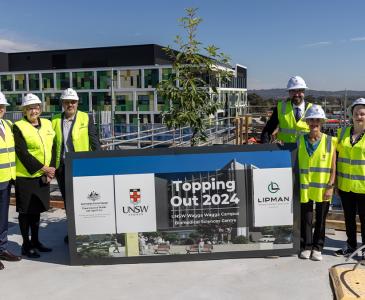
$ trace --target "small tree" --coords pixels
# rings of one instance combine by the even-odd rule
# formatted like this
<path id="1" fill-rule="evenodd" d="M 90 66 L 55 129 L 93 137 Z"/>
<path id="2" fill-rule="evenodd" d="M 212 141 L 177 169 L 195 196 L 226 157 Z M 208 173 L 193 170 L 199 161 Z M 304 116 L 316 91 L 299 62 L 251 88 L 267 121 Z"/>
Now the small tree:
<path id="1" fill-rule="evenodd" d="M 176 37 L 175 42 L 178 47 L 177 52 L 168 46 L 164 49 L 173 62 L 172 66 L 175 74 L 168 79 L 161 82 L 157 89 L 161 96 L 172 101 L 169 110 L 163 114 L 164 121 L 168 128 L 178 129 L 185 126 L 189 126 L 192 131 L 192 136 L 190 141 L 192 146 L 196 145 L 200 141 L 207 141 L 206 129 L 209 117 L 215 114 L 220 107 L 220 103 L 216 100 L 218 97 L 217 84 L 219 81 L 224 83 L 230 80 L 232 73 L 228 66 L 229 58 L 216 47 L 213 44 L 203 48 L 205 53 L 201 53 L 202 43 L 196 39 L 197 29 L 198 25 L 202 22 L 202 19 L 196 16 L 197 8 L 188 8 L 186 11 L 186 16 L 180 19 L 180 23 L 187 32 L 186 42 L 180 35 Z"/>

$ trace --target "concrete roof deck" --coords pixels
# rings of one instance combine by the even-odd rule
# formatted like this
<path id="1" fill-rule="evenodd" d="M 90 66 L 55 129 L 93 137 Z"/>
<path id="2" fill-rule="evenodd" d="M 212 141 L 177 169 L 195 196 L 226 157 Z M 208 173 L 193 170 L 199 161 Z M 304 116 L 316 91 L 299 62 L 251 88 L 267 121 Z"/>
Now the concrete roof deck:
<path id="1" fill-rule="evenodd" d="M 66 232 L 66 221 L 63 209 L 53 209 L 41 215 L 40 239 L 44 244 L 53 248 L 53 252 L 42 254 L 40 259 L 23 259 L 20 263 L 4 262 L 6 269 L 0 272 L 0 299 L 14 300 L 25 299 L 50 299 L 54 300 L 76 299 L 80 300 L 101 299 L 107 300 L 118 299 L 250 299 L 334 299 L 330 284 L 328 270 L 331 266 L 345 262 L 343 258 L 339 258 L 332 255 L 333 250 L 343 246 L 346 233 L 337 231 L 335 235 L 328 235 L 323 253 L 323 261 L 300 260 L 295 256 L 278 258 L 242 259 L 165 263 L 139 264 L 127 264 L 100 266 L 69 266 L 68 249 L 62 240 Z M 9 248 L 16 253 L 20 253 L 21 238 L 17 221 L 17 214 L 14 206 L 10 206 Z"/>

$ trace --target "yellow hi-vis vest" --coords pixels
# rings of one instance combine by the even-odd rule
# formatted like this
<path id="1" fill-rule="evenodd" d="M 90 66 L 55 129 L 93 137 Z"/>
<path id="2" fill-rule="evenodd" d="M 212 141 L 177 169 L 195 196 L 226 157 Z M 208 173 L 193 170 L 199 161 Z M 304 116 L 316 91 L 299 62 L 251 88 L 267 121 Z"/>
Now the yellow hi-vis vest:
<path id="1" fill-rule="evenodd" d="M 296 121 L 292 105 L 290 100 L 285 101 L 281 100 L 278 102 L 277 109 L 278 114 L 279 126 L 278 139 L 286 143 L 295 143 L 300 135 L 309 132 L 309 127 L 303 118 L 305 114 L 305 112 L 300 120 Z M 310 102 L 306 109 L 306 110 L 312 105 Z"/>
<path id="2" fill-rule="evenodd" d="M 10 121 L 0 120 L 5 128 L 5 140 L 0 137 L 0 182 L 6 182 L 12 180 L 10 179 L 15 179 L 16 175 L 15 160 L 15 156 L 14 139 L 11 127 L 12 125 Z"/>
<path id="3" fill-rule="evenodd" d="M 337 180 L 338 188 L 343 191 L 348 192 L 352 192 L 356 193 L 365 194 L 365 135 L 353 146 L 351 145 L 350 138 L 350 131 L 351 127 L 344 128 L 340 128 L 338 131 L 338 142 L 337 149 L 338 153 L 337 164 Z"/>
<path id="4" fill-rule="evenodd" d="M 52 151 L 53 141 L 55 134 L 50 121 L 46 119 L 40 118 L 40 127 L 36 128 L 24 118 L 14 123 L 18 127 L 22 134 L 26 143 L 28 152 L 40 162 L 43 166 L 49 166 L 51 161 L 52 155 Z M 19 177 L 35 178 L 43 175 L 43 171 L 40 170 L 32 174 L 30 174 L 19 159 L 17 156 L 16 161 L 16 176 Z"/>
<path id="5" fill-rule="evenodd" d="M 90 150 L 89 139 L 89 134 L 88 130 L 89 118 L 88 114 L 80 111 L 77 111 L 75 118 L 75 121 L 73 125 L 71 135 L 73 147 L 75 152 L 88 151 Z M 53 128 L 56 133 L 56 137 L 55 139 L 57 152 L 56 161 L 56 168 L 58 168 L 60 163 L 62 147 L 63 147 L 63 132 L 62 115 L 57 113 L 52 119 L 52 124 Z"/>
<path id="6" fill-rule="evenodd" d="M 300 195 L 301 203 L 306 203 L 310 200 L 317 202 L 322 202 L 324 193 L 330 179 L 333 156 L 333 153 L 337 143 L 337 139 L 322 133 L 322 136 L 318 146 L 311 156 L 309 156 L 306 147 L 304 137 L 303 135 L 299 137 L 298 142 L 299 174 L 300 172 Z"/>

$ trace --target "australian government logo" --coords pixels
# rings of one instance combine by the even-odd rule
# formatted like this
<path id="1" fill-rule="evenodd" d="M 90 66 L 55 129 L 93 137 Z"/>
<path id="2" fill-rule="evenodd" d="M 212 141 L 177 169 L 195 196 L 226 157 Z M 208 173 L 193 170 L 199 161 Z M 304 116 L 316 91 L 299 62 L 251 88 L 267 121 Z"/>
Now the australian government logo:
<path id="1" fill-rule="evenodd" d="M 270 194 L 266 195 L 267 196 L 258 197 L 257 202 L 261 205 L 278 205 L 285 204 L 283 205 L 290 203 L 290 196 L 284 195 L 278 195 L 277 193 L 281 190 L 279 184 L 275 182 L 271 181 L 267 186 L 267 189 Z"/>
<path id="2" fill-rule="evenodd" d="M 101 195 L 100 197 L 100 194 L 94 191 L 92 191 L 87 195 L 87 199 L 92 201 L 94 202 L 100 199 Z"/>
<path id="3" fill-rule="evenodd" d="M 149 206 L 143 204 L 143 199 L 140 188 L 136 188 L 134 189 L 130 189 L 129 192 L 129 205 L 123 206 L 122 205 L 122 210 L 124 214 L 127 214 L 131 216 L 140 216 L 148 212 L 149 208 Z"/>

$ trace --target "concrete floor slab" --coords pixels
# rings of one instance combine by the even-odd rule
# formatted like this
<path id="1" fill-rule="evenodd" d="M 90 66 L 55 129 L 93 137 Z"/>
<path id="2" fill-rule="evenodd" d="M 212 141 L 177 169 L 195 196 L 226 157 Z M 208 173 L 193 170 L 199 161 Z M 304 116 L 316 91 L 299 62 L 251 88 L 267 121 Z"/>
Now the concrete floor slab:
<path id="1" fill-rule="evenodd" d="M 345 238 L 344 232 L 338 232 L 334 235 L 328 235 L 323 255 L 323 262 L 299 259 L 295 256 L 279 258 L 243 259 L 167 263 L 114 265 L 102 266 L 69 266 L 68 248 L 63 242 L 63 238 L 66 233 L 66 222 L 64 211 L 60 209 L 54 209 L 42 215 L 40 238 L 44 244 L 53 248 L 53 252 L 42 254 L 41 258 L 36 260 L 24 259 L 17 263 L 4 262 L 6 269 L 0 272 L 0 299 L 15 300 L 24 299 L 37 300 L 50 299 L 55 300 L 76 299 L 80 300 L 101 299 L 105 300 L 122 299 L 239 299 L 333 299 L 328 270 L 331 266 L 344 262 L 344 259 L 332 255 L 333 250 L 343 246 Z M 10 207 L 10 224 L 9 235 L 10 249 L 16 253 L 20 253 L 21 238 L 17 222 L 17 214 L 14 207 Z"/>

